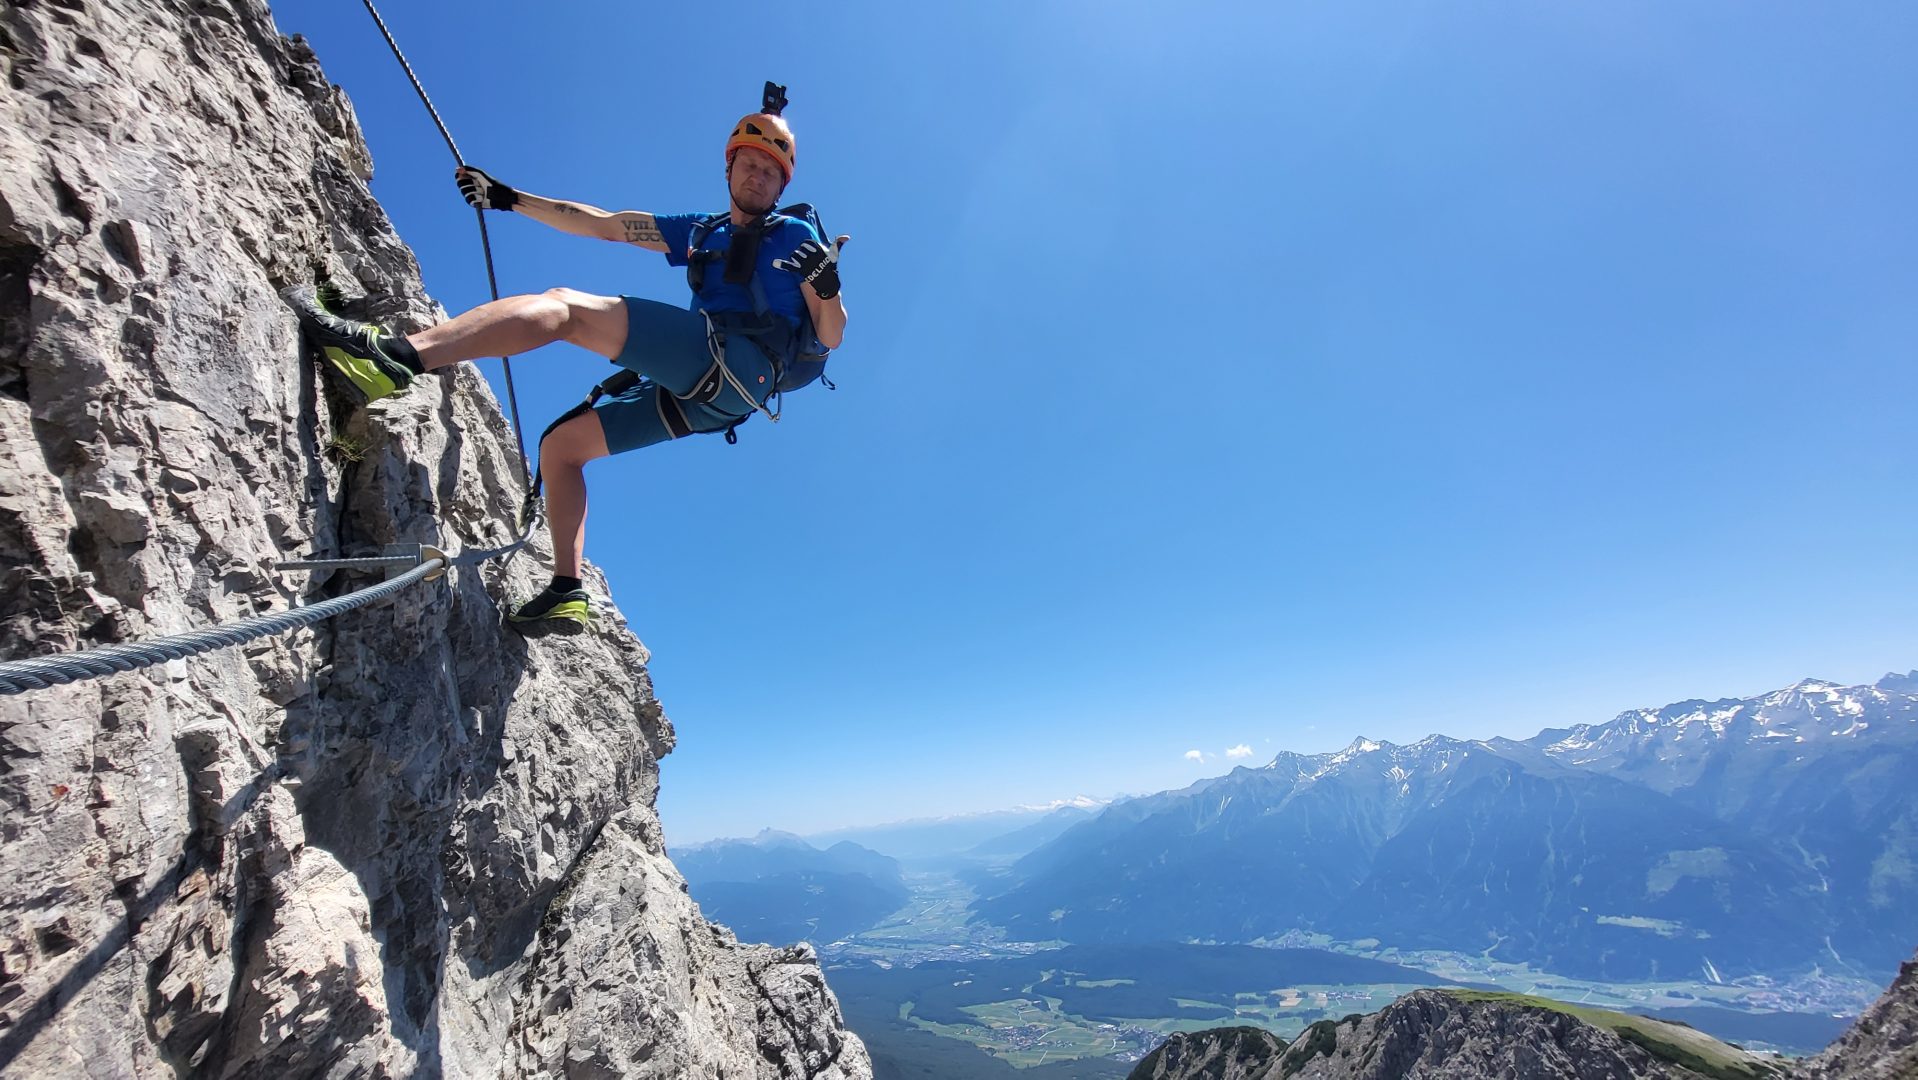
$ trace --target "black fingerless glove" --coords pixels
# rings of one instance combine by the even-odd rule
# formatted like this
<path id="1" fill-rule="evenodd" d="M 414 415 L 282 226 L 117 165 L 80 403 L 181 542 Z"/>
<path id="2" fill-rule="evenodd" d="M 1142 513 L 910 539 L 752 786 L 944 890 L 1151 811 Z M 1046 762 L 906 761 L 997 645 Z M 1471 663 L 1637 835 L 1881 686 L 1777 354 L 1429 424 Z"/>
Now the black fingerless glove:
<path id="1" fill-rule="evenodd" d="M 789 260 L 774 260 L 775 268 L 789 270 L 811 285 L 821 300 L 831 299 L 840 293 L 841 285 L 837 267 L 839 243 L 829 245 L 810 238 L 799 245 Z"/>
<path id="2" fill-rule="evenodd" d="M 826 265 L 812 277 L 805 279 L 812 284 L 817 295 L 823 300 L 829 300 L 837 296 L 841 289 L 841 283 L 835 262 Z"/>
<path id="3" fill-rule="evenodd" d="M 469 204 L 477 209 L 489 209 L 512 212 L 518 200 L 518 193 L 511 187 L 494 179 L 483 171 L 469 166 L 464 166 L 456 171 L 456 182 L 462 195 Z"/>

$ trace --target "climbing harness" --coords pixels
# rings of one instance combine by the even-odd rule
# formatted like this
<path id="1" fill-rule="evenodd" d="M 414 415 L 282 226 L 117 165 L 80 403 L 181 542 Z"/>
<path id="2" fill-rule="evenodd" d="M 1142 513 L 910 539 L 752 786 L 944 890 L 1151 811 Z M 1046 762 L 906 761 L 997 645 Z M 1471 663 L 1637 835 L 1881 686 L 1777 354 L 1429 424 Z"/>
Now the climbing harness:
<path id="1" fill-rule="evenodd" d="M 712 234 L 729 220 L 729 213 L 714 214 L 692 223 L 687 266 L 688 285 L 696 296 L 704 293 L 710 265 L 724 259 L 723 283 L 746 286 L 753 304 L 753 321 L 747 321 L 742 313 L 714 313 L 740 322 L 737 329 L 759 336 L 774 334 L 786 337 L 783 341 L 759 342 L 774 363 L 777 376 L 776 391 L 791 392 L 823 378 L 830 351 L 818 338 L 808 310 L 802 306 L 797 330 L 773 313 L 765 288 L 757 273 L 757 251 L 765 231 L 787 218 L 805 222 L 823 242 L 829 242 L 817 209 L 810 203 L 800 202 L 777 208 L 746 229 L 730 230 L 732 237 L 727 249 L 709 249 L 704 246 Z M 735 253 L 742 243 L 747 255 Z M 829 389 L 835 388 L 829 380 L 825 380 Z"/>
<path id="2" fill-rule="evenodd" d="M 692 223 L 687 260 L 687 282 L 696 296 L 703 295 L 712 265 L 723 261 L 722 282 L 747 288 L 754 308 L 752 313 L 700 310 L 707 324 L 707 344 L 714 363 L 689 395 L 679 396 L 682 401 L 710 404 L 727 384 L 775 424 L 783 413 L 783 394 L 822 379 L 829 389 L 837 388 L 823 374 L 830 350 L 819 341 L 808 311 L 802 307 L 797 330 L 773 312 L 757 270 L 758 253 L 766 231 L 787 219 L 803 220 L 822 238 L 826 235 L 815 208 L 809 203 L 795 203 L 768 213 L 747 227 L 729 230 L 729 245 L 721 250 L 706 247 L 706 241 L 731 218 L 728 213 L 713 214 Z M 724 362 L 728 334 L 742 334 L 764 353 L 774 371 L 773 407 L 757 400 Z M 737 443 L 736 427 L 750 417 L 750 412 L 725 429 L 727 443 Z"/>
<path id="3" fill-rule="evenodd" d="M 715 313 L 701 310 L 706 326 L 706 344 L 714 363 L 691 395 L 680 400 L 709 404 L 719 398 L 721 382 L 728 385 L 757 411 L 767 416 L 770 422 L 778 423 L 783 407 L 783 397 L 778 396 L 781 392 L 775 389 L 776 408 L 770 409 L 750 392 L 726 363 L 728 325 L 753 342 L 772 363 L 776 384 L 784 365 L 777 351 L 765 343 L 764 334 L 770 331 L 771 327 L 756 331 L 741 327 L 738 321 L 715 317 Z M 722 316 L 731 313 L 717 313 Z M 741 417 L 739 423 L 748 417 Z"/>
<path id="4" fill-rule="evenodd" d="M 659 399 L 662 418 L 674 439 L 693 433 L 681 403 L 711 404 L 727 385 L 772 422 L 778 422 L 783 411 L 783 393 L 821 380 L 829 389 L 837 389 L 823 374 L 830 351 L 818 340 L 808 312 L 803 309 L 798 331 L 773 312 L 756 270 L 757 254 L 765 229 L 784 217 L 806 221 L 822 238 L 825 234 L 814 206 L 798 202 L 771 212 L 748 229 L 739 230 L 727 249 L 710 249 L 702 246 L 711 233 L 730 218 L 724 212 L 693 223 L 688 254 L 688 284 L 696 295 L 702 292 L 706 270 L 713 262 L 724 260 L 723 281 L 749 288 L 755 307 L 754 313 L 700 311 L 706 325 L 706 341 L 712 363 L 688 394 L 680 395 L 662 389 Z M 770 361 L 774 373 L 773 408 L 757 400 L 725 362 L 728 334 L 741 334 L 753 342 Z M 542 431 L 536 446 L 565 423 L 591 410 L 602 397 L 623 394 L 642 382 L 642 376 L 624 368 L 592 388 L 583 401 L 564 412 Z M 542 470 L 535 468 L 521 512 L 524 521 L 535 511 L 543 483 Z M 737 444 L 737 428 L 752 416 L 750 412 L 722 429 L 727 444 Z"/>
<path id="5" fill-rule="evenodd" d="M 563 424 L 590 411 L 602 396 L 612 395 L 616 396 L 638 385 L 643 377 L 628 369 L 621 370 L 594 386 L 583 401 L 564 412 L 544 429 L 539 438 L 540 444 Z M 525 503 L 522 507 L 522 517 L 534 511 L 543 481 L 543 473 L 536 468 Z"/>

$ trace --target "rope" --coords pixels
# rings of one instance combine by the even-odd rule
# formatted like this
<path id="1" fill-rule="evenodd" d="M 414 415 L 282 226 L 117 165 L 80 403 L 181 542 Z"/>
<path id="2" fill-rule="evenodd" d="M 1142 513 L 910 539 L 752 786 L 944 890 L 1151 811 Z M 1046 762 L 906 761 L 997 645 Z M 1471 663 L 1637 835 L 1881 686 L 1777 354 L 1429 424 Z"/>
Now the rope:
<path id="1" fill-rule="evenodd" d="M 463 165 L 463 158 L 450 132 L 435 109 L 410 65 L 384 21 L 371 1 L 363 0 L 366 8 L 401 65 L 456 160 Z"/>
<path id="2" fill-rule="evenodd" d="M 441 118 L 407 59 L 371 0 L 362 1 L 429 114 L 459 167 L 466 164 L 448 128 Z M 510 360 L 508 356 L 501 356 L 512 424 L 522 467 L 522 479 L 530 491 L 532 481 L 532 471 L 525 447 Z M 476 208 L 475 214 L 483 249 L 492 301 L 500 298 L 484 211 Z"/>
<path id="3" fill-rule="evenodd" d="M 403 575 L 357 591 L 306 606 L 142 642 L 118 644 L 73 653 L 0 662 L 0 695 L 13 695 L 110 674 L 128 672 L 285 633 L 382 600 L 447 568 L 471 566 L 515 552 L 529 542 L 537 522 L 537 514 L 527 513 L 518 540 L 502 546 L 465 552 L 455 558 L 429 557 Z M 363 1 L 459 165 L 465 163 L 450 133 L 371 0 Z M 299 560 L 280 564 L 280 569 L 365 569 L 407 561 L 413 556 Z M 531 495 L 532 473 L 525 449 L 509 357 L 502 357 L 509 404 L 524 480 Z M 496 275 L 483 213 L 476 210 L 492 298 L 499 299 Z"/>
<path id="4" fill-rule="evenodd" d="M 446 560 L 430 559 L 399 577 L 338 597 L 286 611 L 251 617 L 234 623 L 195 630 L 148 641 L 107 646 L 65 655 L 0 662 L 0 695 L 12 695 L 74 681 L 135 670 L 238 645 L 263 637 L 283 634 L 381 600 L 437 572 Z"/>

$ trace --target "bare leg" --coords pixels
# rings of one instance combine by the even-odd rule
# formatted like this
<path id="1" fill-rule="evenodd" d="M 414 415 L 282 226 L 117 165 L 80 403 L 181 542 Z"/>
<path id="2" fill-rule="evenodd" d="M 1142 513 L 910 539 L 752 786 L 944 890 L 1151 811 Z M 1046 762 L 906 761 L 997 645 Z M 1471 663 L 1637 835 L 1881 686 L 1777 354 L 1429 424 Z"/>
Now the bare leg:
<path id="1" fill-rule="evenodd" d="M 602 426 L 597 415 L 590 410 L 562 425 L 545 438 L 540 446 L 540 467 L 546 491 L 546 506 L 554 551 L 554 575 L 579 578 L 588 498 L 582 470 L 585 462 L 609 455 Z"/>
<path id="2" fill-rule="evenodd" d="M 507 297 L 480 306 L 409 338 L 427 371 L 483 357 L 515 355 L 560 340 L 572 342 L 610 359 L 616 358 L 624 347 L 627 330 L 626 309 L 621 298 L 600 296 L 558 287 L 541 294 Z"/>

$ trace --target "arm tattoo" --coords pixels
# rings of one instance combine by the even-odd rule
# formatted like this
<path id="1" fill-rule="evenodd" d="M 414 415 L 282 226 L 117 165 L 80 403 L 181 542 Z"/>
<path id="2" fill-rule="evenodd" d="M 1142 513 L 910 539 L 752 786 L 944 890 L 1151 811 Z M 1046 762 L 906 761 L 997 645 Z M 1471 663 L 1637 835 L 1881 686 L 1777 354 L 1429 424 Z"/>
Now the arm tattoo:
<path id="1" fill-rule="evenodd" d="M 627 220 L 623 222 L 625 233 L 624 240 L 628 243 L 663 243 L 663 233 L 654 225 L 632 220 Z"/>
<path id="2" fill-rule="evenodd" d="M 556 212 L 571 215 L 580 215 L 584 213 L 582 209 L 569 203 L 561 202 L 553 202 L 552 209 Z"/>

